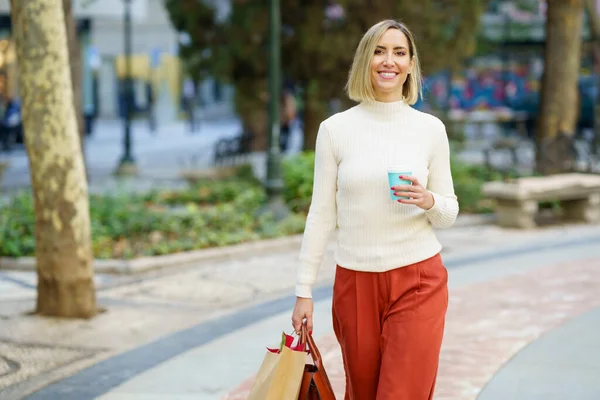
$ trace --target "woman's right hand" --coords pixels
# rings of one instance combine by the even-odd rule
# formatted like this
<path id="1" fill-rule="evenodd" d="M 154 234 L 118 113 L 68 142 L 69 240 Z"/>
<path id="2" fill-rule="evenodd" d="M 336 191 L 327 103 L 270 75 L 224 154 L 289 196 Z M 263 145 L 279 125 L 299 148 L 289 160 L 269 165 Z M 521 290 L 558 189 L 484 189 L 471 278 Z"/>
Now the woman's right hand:
<path id="1" fill-rule="evenodd" d="M 292 322 L 294 330 L 299 334 L 302 330 L 302 325 L 305 318 L 308 332 L 312 332 L 313 328 L 313 313 L 314 307 L 312 298 L 307 298 L 297 297 L 296 302 L 292 316 Z"/>

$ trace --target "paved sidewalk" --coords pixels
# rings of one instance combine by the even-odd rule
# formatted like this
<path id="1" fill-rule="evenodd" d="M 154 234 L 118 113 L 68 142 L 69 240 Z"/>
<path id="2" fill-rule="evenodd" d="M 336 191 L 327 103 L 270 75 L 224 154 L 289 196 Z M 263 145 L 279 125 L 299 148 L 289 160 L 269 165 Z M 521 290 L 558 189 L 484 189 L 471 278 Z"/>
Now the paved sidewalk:
<path id="1" fill-rule="evenodd" d="M 35 274 L 0 271 L 0 354 L 14 363 L 0 363 L 0 399 L 21 399 L 41 388 L 48 386 L 28 399 L 82 400 L 100 398 L 104 400 L 131 399 L 222 399 L 250 378 L 264 356 L 264 346 L 276 342 L 277 332 L 289 328 L 289 318 L 294 299 L 292 295 L 298 248 L 248 257 L 239 257 L 129 277 L 98 275 L 99 302 L 108 311 L 89 321 L 65 321 L 27 315 L 35 302 Z M 600 228 L 583 225 L 554 226 L 534 231 L 505 230 L 492 225 L 474 226 L 460 224 L 454 228 L 438 232 L 444 247 L 444 260 L 449 269 L 452 297 L 446 343 L 464 343 L 445 350 L 444 359 L 461 368 L 472 368 L 478 375 L 465 376 L 459 388 L 450 386 L 440 377 L 439 396 L 448 391 L 481 389 L 505 360 L 543 332 L 594 306 L 587 296 L 590 284 L 598 285 Z M 316 294 L 318 342 L 325 351 L 329 373 L 339 381 L 341 372 L 336 345 L 331 334 L 330 301 L 333 264 L 331 245 L 325 258 Z M 507 335 L 496 349 L 485 348 L 501 331 Z M 544 316 L 536 313 L 558 299 L 557 311 Z M 465 348 L 475 364 L 490 359 L 489 367 L 473 367 L 465 356 Z M 546 297 L 536 295 L 550 288 L 558 294 Z M 596 260 L 594 264 L 568 264 L 581 259 Z M 533 308 L 527 309 L 528 293 L 533 295 Z M 496 329 L 499 325 L 507 327 L 507 331 Z"/>
<path id="2" fill-rule="evenodd" d="M 562 324 L 590 310 L 600 307 L 600 297 L 597 293 L 600 282 L 600 250 L 597 258 L 565 262 L 546 267 L 537 268 L 525 273 L 513 275 L 483 283 L 473 284 L 451 290 L 446 330 L 442 350 L 435 399 L 440 400 L 475 400 L 482 389 L 500 368 L 527 345 Z M 343 398 L 345 384 L 340 351 L 334 336 L 330 334 L 318 340 L 328 374 L 338 398 Z M 223 399 L 230 400 L 241 400 L 247 397 L 254 378 L 250 378 Z M 592 364 L 570 372 L 585 374 L 589 371 L 600 372 L 600 360 L 596 355 Z M 581 326 L 584 336 L 588 329 L 597 335 L 600 324 L 600 319 L 596 318 L 591 325 Z M 600 388 L 595 382 L 587 382 L 593 385 L 595 397 L 585 397 L 592 399 L 600 398 Z M 488 397 L 483 399 L 528 399 L 532 397 Z M 529 380 L 530 392 L 539 389 L 535 381 Z M 512 382 L 504 379 L 504 387 L 511 387 Z M 543 397 L 547 399 L 559 399 L 559 397 Z M 545 346 L 546 352 L 552 348 Z"/>
<path id="3" fill-rule="evenodd" d="M 177 180 L 180 169 L 184 167 L 196 167 L 205 168 L 211 165 L 214 147 L 217 140 L 238 135 L 242 127 L 237 119 L 206 121 L 195 134 L 190 134 L 184 121 L 176 121 L 159 127 L 157 133 L 151 133 L 145 121 L 136 120 L 132 122 L 132 152 L 139 169 L 138 179 L 145 187 L 149 186 L 148 181 L 160 181 Z M 120 120 L 99 120 L 93 135 L 86 138 L 85 149 L 86 162 L 91 181 L 90 190 L 102 191 L 117 185 L 116 179 L 112 176 L 123 154 L 123 126 Z M 0 160 L 10 162 L 9 168 L 4 172 L 1 186 L 6 191 L 30 186 L 28 158 L 24 147 L 20 146 L 9 153 L 0 153 Z M 124 188 L 131 185 L 131 178 L 126 183 L 118 185 Z"/>
<path id="4" fill-rule="evenodd" d="M 600 364 L 598 360 L 600 353 L 600 335 L 598 331 L 600 324 L 600 306 L 549 332 L 525 348 L 503 367 L 485 387 L 477 400 L 503 400 L 507 399 L 552 400 L 574 399 L 581 400 L 598 400 L 600 396 Z"/>

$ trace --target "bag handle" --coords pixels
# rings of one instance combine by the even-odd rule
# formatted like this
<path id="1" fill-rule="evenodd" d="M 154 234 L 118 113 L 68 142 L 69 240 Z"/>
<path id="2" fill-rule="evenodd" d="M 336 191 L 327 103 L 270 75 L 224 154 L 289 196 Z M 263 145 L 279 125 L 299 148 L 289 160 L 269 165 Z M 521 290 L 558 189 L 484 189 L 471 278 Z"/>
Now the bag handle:
<path id="1" fill-rule="evenodd" d="M 309 333 L 305 322 L 302 324 L 301 337 L 302 343 L 306 343 L 308 348 L 314 364 L 318 369 L 322 369 L 322 360 L 321 355 L 311 334 Z"/>

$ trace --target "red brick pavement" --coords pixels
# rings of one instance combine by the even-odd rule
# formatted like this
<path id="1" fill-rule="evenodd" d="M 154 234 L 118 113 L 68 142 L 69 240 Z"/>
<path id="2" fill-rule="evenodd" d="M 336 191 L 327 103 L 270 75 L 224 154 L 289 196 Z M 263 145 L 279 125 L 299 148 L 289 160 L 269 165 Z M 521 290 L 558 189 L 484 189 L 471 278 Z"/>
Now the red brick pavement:
<path id="1" fill-rule="evenodd" d="M 450 291 L 450 301 L 436 389 L 435 400 L 474 400 L 485 385 L 506 362 L 523 348 L 546 332 L 579 315 L 600 305 L 600 297 L 597 293 L 600 282 L 600 258 L 545 267 L 487 282 L 464 286 Z M 328 335 L 317 340 L 329 376 L 336 391 L 337 398 L 343 399 L 344 387 L 344 376 L 340 352 L 334 336 Z M 222 400 L 245 400 L 254 379 L 250 378 Z"/>

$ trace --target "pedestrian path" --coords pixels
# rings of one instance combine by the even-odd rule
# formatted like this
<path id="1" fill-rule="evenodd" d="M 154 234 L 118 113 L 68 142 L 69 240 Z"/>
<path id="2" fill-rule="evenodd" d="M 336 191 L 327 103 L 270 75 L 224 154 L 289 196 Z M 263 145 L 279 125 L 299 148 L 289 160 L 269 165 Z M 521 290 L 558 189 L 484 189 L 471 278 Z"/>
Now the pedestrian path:
<path id="1" fill-rule="evenodd" d="M 145 121 L 135 120 L 132 124 L 132 154 L 138 166 L 141 179 L 178 179 L 179 170 L 183 167 L 193 165 L 200 168 L 206 168 L 211 163 L 214 144 L 220 139 L 237 135 L 241 130 L 241 125 L 238 119 L 206 121 L 195 134 L 189 134 L 184 121 L 175 121 L 167 125 L 160 126 L 156 133 L 151 133 Z M 86 163 L 91 180 L 92 186 L 100 185 L 102 187 L 110 180 L 123 154 L 123 124 L 119 121 L 106 121 L 100 120 L 97 124 L 94 134 L 86 138 L 85 149 Z M 24 148 L 18 148 L 8 154 L 1 154 L 2 159 L 10 163 L 3 176 L 2 187 L 8 191 L 29 186 L 29 168 L 28 159 Z"/>
<path id="2" fill-rule="evenodd" d="M 516 399 L 539 400 L 562 400 L 566 399 L 587 400 L 598 400 L 600 396 L 600 334 L 598 330 L 600 326 L 600 306 L 580 316 L 549 332 L 528 346 L 503 367 L 485 387 L 478 400 L 497 400 Z"/>
<path id="3" fill-rule="evenodd" d="M 447 257 L 451 297 L 437 389 L 436 400 L 475 400 L 485 386 L 503 366 L 522 350 L 548 333 L 600 306 L 600 298 L 595 294 L 600 282 L 600 248 L 595 241 L 579 240 L 542 249 L 538 246 L 531 246 L 529 251 L 514 251 L 504 256 L 499 253 L 493 257 Z M 281 330 L 290 330 L 290 315 L 294 296 L 286 296 L 257 306 L 243 309 L 214 324 L 206 323 L 168 336 L 137 349 L 120 355 L 48 387 L 33 395 L 29 399 L 125 400 L 182 399 L 222 400 L 245 399 L 252 382 L 252 377 L 264 357 L 265 346 L 276 344 Z M 339 350 L 332 331 L 330 314 L 331 298 L 330 287 L 326 286 L 316 290 L 315 335 L 322 352 L 328 372 L 339 398 L 343 398 L 343 372 Z M 598 332 L 599 326 L 584 323 L 585 329 Z"/>
<path id="4" fill-rule="evenodd" d="M 595 258 L 559 262 L 550 266 L 533 268 L 528 271 L 485 282 L 460 285 L 451 289 L 450 301 L 435 398 L 439 400 L 562 399 L 600 399 L 600 385 L 597 380 L 600 370 L 600 334 L 600 297 L 597 293 L 600 282 L 600 249 L 579 249 Z M 329 334 L 319 340 L 329 376 L 338 398 L 343 398 L 345 384 L 343 374 L 341 353 L 333 335 Z M 253 381 L 251 377 L 225 397 L 226 400 L 239 400 L 246 399 Z M 485 385 L 504 364 L 510 362 L 482 397 L 478 397 Z M 521 358 L 510 360 L 530 343 L 533 343 Z M 551 372 L 539 381 L 540 372 Z M 562 329 L 561 325 L 573 319 L 572 323 Z M 451 279 L 457 277 L 451 269 Z"/>

